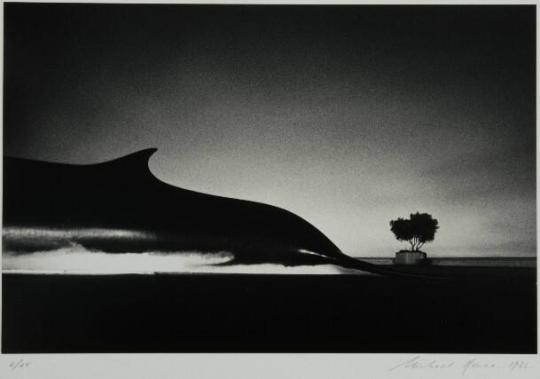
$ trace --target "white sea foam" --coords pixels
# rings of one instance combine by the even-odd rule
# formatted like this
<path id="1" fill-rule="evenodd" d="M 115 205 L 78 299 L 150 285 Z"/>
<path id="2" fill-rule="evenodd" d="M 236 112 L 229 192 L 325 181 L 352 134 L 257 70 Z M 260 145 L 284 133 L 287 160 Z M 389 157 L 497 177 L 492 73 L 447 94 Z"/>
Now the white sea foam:
<path id="1" fill-rule="evenodd" d="M 287 267 L 279 264 L 271 264 L 267 263 L 244 265 L 237 264 L 223 265 L 233 259 L 233 254 L 226 252 L 221 252 L 212 254 L 195 252 L 162 252 L 124 253 L 114 254 L 110 253 L 89 251 L 80 245 L 72 244 L 71 246 L 49 251 L 42 251 L 25 254 L 16 254 L 8 252 L 4 252 L 2 260 L 2 272 L 7 273 L 21 273 L 30 274 L 34 273 L 61 274 L 126 274 L 133 273 L 142 274 L 165 273 L 217 273 L 266 274 L 338 274 L 342 272 L 337 266 L 331 265 L 299 266 L 291 266 Z"/>

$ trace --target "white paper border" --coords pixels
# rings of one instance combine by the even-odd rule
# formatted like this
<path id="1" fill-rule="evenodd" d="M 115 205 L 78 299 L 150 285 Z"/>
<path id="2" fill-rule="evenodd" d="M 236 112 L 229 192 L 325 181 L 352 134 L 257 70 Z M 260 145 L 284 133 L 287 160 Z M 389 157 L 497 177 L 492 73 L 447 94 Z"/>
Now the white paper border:
<path id="1" fill-rule="evenodd" d="M 188 379 L 226 378 L 235 379 L 317 379 L 412 378 L 416 379 L 477 378 L 502 379 L 513 378 L 540 378 L 540 360 L 538 354 L 523 355 L 479 354 L 475 355 L 465 354 L 229 354 L 179 354 L 0 354 L 0 378 L 72 379 L 111 378 Z M 381 1 L 294 1 L 280 0 L 276 1 L 236 0 L 172 1 L 168 0 L 154 1 L 121 0 L 79 1 L 45 0 L 41 3 L 106 3 L 127 4 L 131 3 L 150 4 L 338 4 L 350 5 L 357 4 L 433 4 L 437 5 L 452 4 L 510 5 L 529 4 L 537 5 L 537 47 L 540 34 L 538 28 L 539 10 L 537 1 Z M 0 30 L 1 44 L 3 52 L 3 2 L 0 12 L 2 26 Z M 2 72 L 0 84 L 3 89 L 3 53 L 0 61 Z M 537 242 L 540 218 L 537 210 Z M 0 112 L 3 117 L 3 91 Z M 537 150 L 537 189 L 539 170 Z M 537 94 L 537 116 L 540 102 Z M 512 362 L 518 362 L 515 368 L 511 369 Z M 0 143 L 0 150 L 3 154 L 3 143 Z M 420 364 L 403 364 L 412 361 Z M 540 143 L 537 132 L 537 148 Z M 537 190 L 537 205 L 540 198 Z M 16 0 L 12 2 L 30 2 Z"/>

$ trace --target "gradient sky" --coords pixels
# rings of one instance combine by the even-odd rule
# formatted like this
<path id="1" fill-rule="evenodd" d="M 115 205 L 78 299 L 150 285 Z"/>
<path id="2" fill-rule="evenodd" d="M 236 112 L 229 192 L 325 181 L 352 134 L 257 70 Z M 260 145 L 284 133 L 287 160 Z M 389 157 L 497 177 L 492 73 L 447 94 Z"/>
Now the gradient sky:
<path id="1" fill-rule="evenodd" d="M 348 254 L 356 256 L 390 256 L 402 246 L 389 231 L 389 220 L 417 211 L 432 213 L 441 226 L 434 242 L 423 249 L 435 256 L 532 256 L 536 250 L 535 121 L 535 6 L 157 6 L 153 5 L 121 6 L 5 4 L 4 154 L 13 156 L 72 163 L 97 163 L 152 146 L 159 149 L 150 162 L 151 171 L 163 181 L 192 190 L 268 203 L 291 210 L 314 224 Z"/>

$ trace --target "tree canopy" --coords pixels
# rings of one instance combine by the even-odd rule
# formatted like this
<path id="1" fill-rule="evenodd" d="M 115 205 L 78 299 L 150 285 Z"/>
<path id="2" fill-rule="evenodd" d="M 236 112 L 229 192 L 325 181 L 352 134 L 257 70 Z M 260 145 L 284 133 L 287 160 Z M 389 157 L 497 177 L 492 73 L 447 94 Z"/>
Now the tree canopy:
<path id="1" fill-rule="evenodd" d="M 438 228 L 438 220 L 433 218 L 429 213 L 418 213 L 411 214 L 409 219 L 400 218 L 390 221 L 391 230 L 399 241 L 406 241 L 410 243 L 411 247 L 411 251 L 418 251 L 426 242 L 430 242 L 434 240 L 435 234 Z"/>

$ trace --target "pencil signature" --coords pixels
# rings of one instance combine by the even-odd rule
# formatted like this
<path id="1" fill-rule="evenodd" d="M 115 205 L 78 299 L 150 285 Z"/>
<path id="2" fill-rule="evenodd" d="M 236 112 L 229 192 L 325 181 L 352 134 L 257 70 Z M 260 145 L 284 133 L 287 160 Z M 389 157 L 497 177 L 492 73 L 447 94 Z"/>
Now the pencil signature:
<path id="1" fill-rule="evenodd" d="M 482 371 L 501 370 L 505 369 L 510 372 L 523 371 L 530 368 L 529 362 L 525 360 L 493 361 L 476 358 L 472 358 L 460 360 L 452 359 L 447 360 L 430 358 L 427 359 L 417 355 L 390 368 L 389 371 L 404 370 L 414 370 L 418 371 L 423 370 L 458 370 L 462 377 L 474 371 Z"/>

